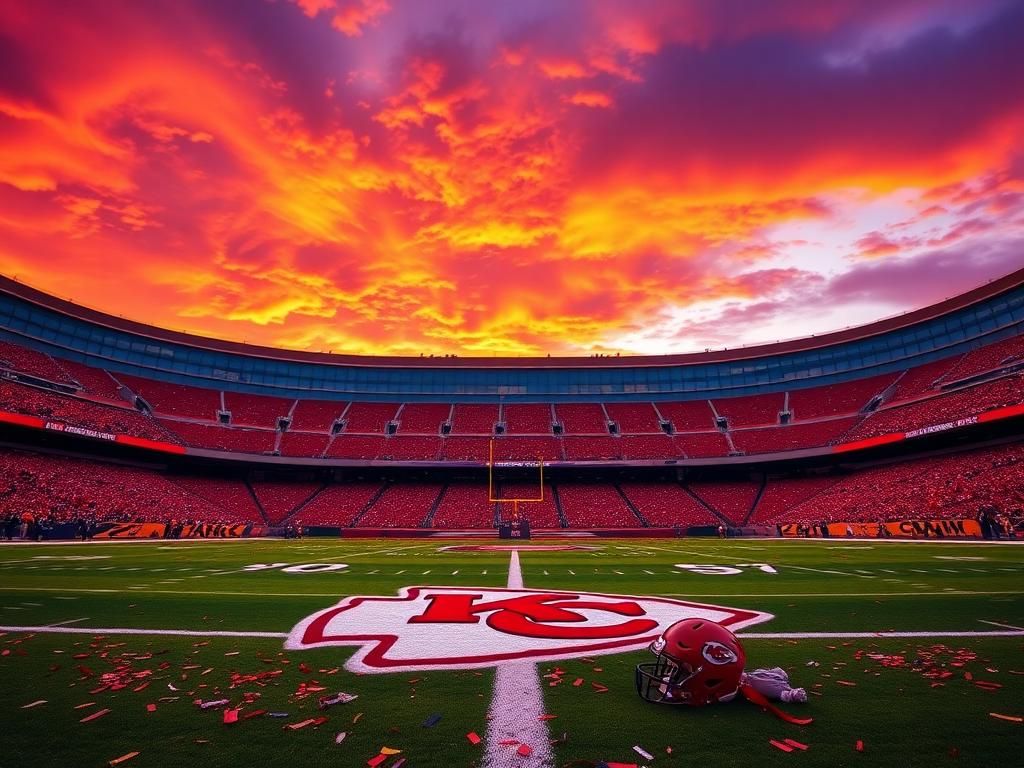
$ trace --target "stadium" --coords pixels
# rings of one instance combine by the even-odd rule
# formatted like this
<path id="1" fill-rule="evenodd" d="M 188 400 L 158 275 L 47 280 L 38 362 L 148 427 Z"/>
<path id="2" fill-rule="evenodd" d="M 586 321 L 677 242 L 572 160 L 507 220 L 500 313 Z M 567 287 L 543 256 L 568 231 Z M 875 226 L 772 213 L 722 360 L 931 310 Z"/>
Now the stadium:
<path id="1" fill-rule="evenodd" d="M 1013 764 L 1024 718 L 1024 561 L 1024 246 L 1017 114 L 973 85 L 1019 69 L 1020 8 L 995 1 L 967 10 L 929 2 L 889 11 L 781 3 L 768 12 L 691 3 L 497 8 L 451 3 L 443 20 L 402 2 L 257 2 L 241 20 L 224 5 L 82 10 L 1 11 L 18 84 L 0 87 L 0 209 L 0 531 L 0 766 L 334 765 L 558 768 L 774 764 L 912 766 Z M 762 104 L 758 139 L 738 129 L 732 104 L 760 104 L 745 76 L 764 65 L 762 88 L 799 116 L 803 88 L 820 120 L 830 98 L 852 104 L 844 122 L 779 119 Z M 948 95 L 916 90 L 920 64 L 974 107 L 948 112 Z M 790 131 L 819 154 L 793 149 Z"/>
<path id="2" fill-rule="evenodd" d="M 493 535 L 505 523 L 518 535 L 669 536 L 718 534 L 844 536 L 849 525 L 861 536 L 1009 538 L 1023 523 L 1019 434 L 1024 405 L 1024 270 L 937 305 L 868 326 L 778 345 L 662 358 L 445 358 L 365 358 L 276 351 L 164 332 L 81 309 L 5 279 L 2 283 L 3 422 L 22 445 L 56 453 L 7 453 L 6 475 L 29 474 L 33 481 L 7 495 L 5 513 L 40 510 L 37 538 L 73 538 L 79 525 L 98 538 L 169 537 L 178 523 L 213 527 L 210 536 L 282 535 L 299 527 L 308 535 L 343 537 Z"/>

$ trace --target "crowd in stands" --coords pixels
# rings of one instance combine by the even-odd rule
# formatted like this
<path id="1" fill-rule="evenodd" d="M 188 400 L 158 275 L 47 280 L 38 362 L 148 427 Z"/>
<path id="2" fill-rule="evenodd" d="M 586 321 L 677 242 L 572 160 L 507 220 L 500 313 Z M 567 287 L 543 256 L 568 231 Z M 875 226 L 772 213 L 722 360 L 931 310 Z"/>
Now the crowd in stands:
<path id="1" fill-rule="evenodd" d="M 379 481 L 356 481 L 356 482 L 332 484 L 327 486 L 308 501 L 302 508 L 301 519 L 305 526 L 326 526 L 349 527 L 383 489 L 383 483 Z"/>
<path id="2" fill-rule="evenodd" d="M 970 377 L 1002 367 L 1024 362 L 1024 335 L 999 341 L 971 351 L 958 360 L 943 377 L 945 382 L 953 382 Z"/>
<path id="3" fill-rule="evenodd" d="M 177 443 L 181 441 L 168 433 L 160 424 L 129 407 L 118 407 L 86 400 L 0 379 L 0 410 L 37 417 L 45 421 L 54 421 L 113 435 L 122 434 L 151 440 Z"/>
<path id="4" fill-rule="evenodd" d="M 489 502 L 487 485 L 480 483 L 451 483 L 446 487 L 434 513 L 431 527 L 449 529 L 494 528 L 495 524 L 493 504 Z"/>
<path id="5" fill-rule="evenodd" d="M 218 412 L 222 410 L 221 392 L 217 390 L 171 383 L 124 374 L 116 373 L 115 378 L 136 396 L 141 397 L 154 413 L 167 416 L 173 416 L 210 421 L 216 421 Z"/>
<path id="6" fill-rule="evenodd" d="M 291 515 L 299 513 L 307 501 L 323 488 L 324 484 L 319 482 L 312 482 L 280 480 L 278 481 L 253 481 L 249 484 L 256 500 L 263 511 L 266 521 L 271 525 L 278 525 Z"/>
<path id="7" fill-rule="evenodd" d="M 820 477 L 786 478 L 778 481 L 769 479 L 763 492 L 747 522 L 751 525 L 759 525 L 775 520 L 788 511 L 814 496 L 821 493 L 838 482 L 837 478 L 829 476 Z"/>
<path id="8" fill-rule="evenodd" d="M 71 379 L 68 375 L 53 358 L 46 354 L 27 347 L 0 340 L 0 369 L 7 369 L 23 373 L 49 381 L 61 383 L 69 383 Z"/>
<path id="9" fill-rule="evenodd" d="M 811 476 L 723 481 L 559 481 L 545 484 L 543 501 L 513 504 L 511 499 L 537 497 L 539 486 L 529 482 L 505 483 L 492 490 L 506 500 L 496 508 L 485 481 L 445 483 L 431 480 L 361 480 L 327 483 L 311 480 L 259 480 L 201 475 L 9 449 L 0 450 L 0 520 L 20 520 L 26 515 L 52 525 L 74 521 L 155 522 L 188 521 L 220 524 L 249 523 L 280 525 L 353 526 L 369 528 L 491 528 L 496 518 L 511 519 L 515 509 L 536 528 L 614 528 L 766 525 L 793 523 L 811 526 L 834 522 L 866 522 L 976 518 L 984 509 L 993 527 L 1019 520 L 1024 509 L 1024 453 L 1019 442 L 1005 445 L 844 471 L 837 468 Z"/>
<path id="10" fill-rule="evenodd" d="M 503 461 L 534 460 L 539 449 L 547 460 L 603 462 L 713 458 L 811 449 L 968 418 L 1001 406 L 1024 402 L 1024 376 L 1013 368 L 1024 360 L 1024 337 L 1016 337 L 899 372 L 822 386 L 762 394 L 672 402 L 544 403 L 419 403 L 304 400 L 247 393 L 165 382 L 62 360 L 6 341 L 0 343 L 0 409 L 117 435 L 121 434 L 216 451 L 360 461 L 440 461 L 485 462 L 489 456 L 488 440 L 494 438 L 496 457 Z M 36 377 L 33 386 L 11 380 L 22 373 Z"/>
<path id="11" fill-rule="evenodd" d="M 758 520 L 768 523 L 799 523 L 811 525 L 830 522 L 873 522 L 909 519 L 966 519 L 975 517 L 983 506 L 994 505 L 1004 514 L 1018 517 L 1024 507 L 1024 451 L 1019 443 L 996 448 L 895 463 L 857 471 L 822 482 L 823 488 L 788 508 L 776 504 L 777 513 L 755 514 Z"/>
<path id="12" fill-rule="evenodd" d="M 193 521 L 221 524 L 252 521 L 190 492 L 159 473 L 151 470 L 80 459 L 59 457 L 9 450 L 0 450 L 0 519 L 7 520 L 13 517 L 31 516 L 37 524 L 46 525 L 83 521 L 92 526 L 102 522 L 154 522 Z"/>
<path id="13" fill-rule="evenodd" d="M 814 418 L 825 418 L 845 414 L 854 414 L 863 410 L 873 399 L 882 395 L 885 391 L 897 379 L 898 374 L 892 373 L 823 386 L 794 390 L 789 393 L 789 410 L 795 420 L 806 420 Z"/>
<path id="14" fill-rule="evenodd" d="M 737 430 L 730 433 L 735 448 L 747 454 L 770 453 L 795 450 L 832 444 L 836 442 L 861 420 L 857 417 L 843 417 L 803 423 L 799 422 L 773 427 Z"/>
<path id="15" fill-rule="evenodd" d="M 689 488 L 699 500 L 718 513 L 734 526 L 742 525 L 752 510 L 760 489 L 760 484 L 748 481 L 714 482 L 701 481 L 689 484 Z"/>
<path id="16" fill-rule="evenodd" d="M 510 501 L 498 503 L 498 515 L 503 520 L 517 522 L 517 517 L 528 519 L 534 528 L 542 528 L 557 529 L 563 527 L 551 484 L 546 482 L 543 489 L 537 483 L 519 482 L 506 482 L 500 484 L 496 492 L 496 499 L 527 499 L 532 500 L 517 504 Z"/>
<path id="17" fill-rule="evenodd" d="M 366 510 L 358 520 L 359 526 L 373 528 L 414 528 L 423 525 L 433 510 L 443 489 L 441 483 L 397 483 L 389 485 L 370 508 Z"/>
<path id="18" fill-rule="evenodd" d="M 653 527 L 718 525 L 721 521 L 707 506 L 699 502 L 679 484 L 671 483 L 633 482 L 620 483 L 620 488 L 624 495 Z"/>
<path id="19" fill-rule="evenodd" d="M 958 419 L 980 415 L 992 409 L 1024 403 L 1024 374 L 1020 373 L 999 378 L 968 388 L 879 410 L 871 414 L 846 434 L 845 441 L 852 441 L 897 432 L 906 432 L 921 428 L 952 422 Z"/>
<path id="20" fill-rule="evenodd" d="M 642 526 L 642 521 L 630 508 L 625 499 L 611 483 L 561 483 L 556 486 L 559 502 L 569 527 L 618 528 L 636 528 Z"/>

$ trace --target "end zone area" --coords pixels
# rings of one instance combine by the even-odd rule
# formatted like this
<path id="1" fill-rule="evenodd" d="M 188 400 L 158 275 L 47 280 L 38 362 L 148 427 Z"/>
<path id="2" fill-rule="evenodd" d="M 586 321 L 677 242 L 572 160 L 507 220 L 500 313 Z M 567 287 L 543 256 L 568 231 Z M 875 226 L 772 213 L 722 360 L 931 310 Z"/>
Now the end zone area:
<path id="1" fill-rule="evenodd" d="M 7 724 L 4 757 L 13 765 L 103 765 L 136 751 L 123 765 L 158 766 L 191 761 L 207 766 L 323 764 L 397 766 L 504 765 L 597 765 L 600 761 L 668 766 L 777 764 L 796 759 L 811 763 L 920 766 L 1014 764 L 1024 710 L 1024 566 L 1019 545 L 860 541 L 602 540 L 591 549 L 452 549 L 461 542 L 306 540 L 236 542 L 198 541 L 0 547 L 0 718 Z M 518 563 L 520 587 L 576 600 L 595 594 L 673 600 L 772 615 L 772 619 L 739 629 L 751 666 L 780 666 L 812 694 L 807 706 L 787 708 L 816 721 L 801 729 L 742 703 L 682 709 L 645 704 L 633 692 L 633 668 L 648 652 L 583 653 L 535 663 L 546 732 L 539 736 L 534 721 L 501 738 L 487 729 L 496 689 L 494 666 L 364 674 L 345 668 L 361 647 L 344 645 L 285 651 L 285 638 L 302 620 L 356 596 L 393 598 L 411 586 L 491 593 L 512 587 L 513 560 Z M 464 609 L 462 635 L 489 622 L 503 608 L 483 598 Z M 461 627 L 438 622 L 434 657 L 446 653 Z M 343 691 L 359 698 L 320 710 L 318 698 Z M 790 738 L 809 747 L 787 754 L 768 744 Z M 539 623 L 556 629 L 581 623 L 556 616 Z M 598 621 L 604 625 L 643 620 L 639 614 Z"/>

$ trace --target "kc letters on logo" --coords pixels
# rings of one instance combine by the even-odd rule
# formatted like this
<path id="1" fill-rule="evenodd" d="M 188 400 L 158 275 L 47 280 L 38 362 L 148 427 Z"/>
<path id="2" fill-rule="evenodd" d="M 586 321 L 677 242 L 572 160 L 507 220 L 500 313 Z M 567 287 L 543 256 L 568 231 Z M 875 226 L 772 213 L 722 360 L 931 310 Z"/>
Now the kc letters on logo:
<path id="1" fill-rule="evenodd" d="M 291 632 L 284 646 L 292 650 L 335 646 L 360 646 L 345 667 L 357 672 L 391 672 L 433 669 L 458 669 L 484 667 L 519 660 L 549 661 L 645 648 L 674 622 L 686 618 L 706 618 L 734 630 L 772 618 L 772 614 L 658 597 L 646 597 L 524 589 L 416 586 L 402 588 L 397 597 L 352 596 L 301 621 Z"/>

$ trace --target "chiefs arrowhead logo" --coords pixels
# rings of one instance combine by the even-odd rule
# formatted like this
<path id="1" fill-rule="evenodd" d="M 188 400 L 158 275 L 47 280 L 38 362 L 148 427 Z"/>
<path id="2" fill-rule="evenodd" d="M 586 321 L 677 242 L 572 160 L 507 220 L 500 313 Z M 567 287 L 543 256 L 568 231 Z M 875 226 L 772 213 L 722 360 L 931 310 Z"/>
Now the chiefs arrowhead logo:
<path id="1" fill-rule="evenodd" d="M 361 646 L 345 667 L 355 672 L 392 672 L 431 669 L 460 669 L 490 666 L 517 660 L 550 661 L 645 648 L 673 623 L 683 618 L 706 618 L 734 630 L 773 618 L 771 614 L 663 598 L 523 589 L 415 586 L 402 588 L 398 597 L 353 596 L 300 622 L 286 639 L 285 648 L 297 650 L 330 646 Z"/>

